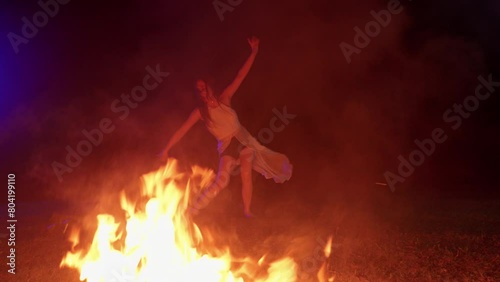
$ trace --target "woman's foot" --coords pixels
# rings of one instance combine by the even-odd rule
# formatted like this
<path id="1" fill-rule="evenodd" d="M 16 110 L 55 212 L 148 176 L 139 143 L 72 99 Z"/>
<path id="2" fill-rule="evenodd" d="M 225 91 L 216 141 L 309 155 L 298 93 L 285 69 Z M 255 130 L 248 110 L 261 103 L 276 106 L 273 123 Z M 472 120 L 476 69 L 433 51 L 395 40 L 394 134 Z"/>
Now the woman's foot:
<path id="1" fill-rule="evenodd" d="M 244 211 L 244 215 L 245 217 L 250 219 L 251 218 L 255 218 L 255 215 L 250 211 Z"/>

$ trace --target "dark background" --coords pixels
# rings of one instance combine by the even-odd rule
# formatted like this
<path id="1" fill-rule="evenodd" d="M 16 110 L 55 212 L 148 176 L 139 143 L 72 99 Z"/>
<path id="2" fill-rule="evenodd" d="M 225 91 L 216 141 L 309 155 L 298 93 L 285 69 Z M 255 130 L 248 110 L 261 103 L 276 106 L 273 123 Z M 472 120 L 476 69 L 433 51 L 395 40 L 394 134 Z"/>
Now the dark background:
<path id="1" fill-rule="evenodd" d="M 17 201 L 56 199 L 66 202 L 79 202 L 128 187 L 135 187 L 140 174 L 159 168 L 160 163 L 156 155 L 195 106 L 193 83 L 197 77 L 209 75 L 215 78 L 219 90 L 231 81 L 250 51 L 246 38 L 254 34 L 261 39 L 260 51 L 252 69 L 234 98 L 233 106 L 239 114 L 241 122 L 255 135 L 270 123 L 273 108 L 283 109 L 298 116 L 266 146 L 287 154 L 295 167 L 293 179 L 285 185 L 306 204 L 320 202 L 327 195 L 346 195 L 353 198 L 375 193 L 391 193 L 388 188 L 373 183 L 385 181 L 383 174 L 388 170 L 396 172 L 399 155 L 407 156 L 415 147 L 413 140 L 428 138 L 435 127 L 442 127 L 449 137 L 405 182 L 396 184 L 395 196 L 442 198 L 458 197 L 471 198 L 497 197 L 499 100 L 497 91 L 454 131 L 442 120 L 442 113 L 474 92 L 478 76 L 491 74 L 499 81 L 499 23 L 500 4 L 494 1 L 402 1 L 403 13 L 393 16 L 389 24 L 348 65 L 338 45 L 343 41 L 353 45 L 354 26 L 362 27 L 373 18 L 369 11 L 385 9 L 388 1 L 281 1 L 245 0 L 220 20 L 211 1 L 73 1 L 61 6 L 58 14 L 15 54 L 6 35 L 10 32 L 21 34 L 22 16 L 30 17 L 40 9 L 36 1 L 11 1 L 1 4 L 0 17 L 0 120 L 1 171 L 6 179 L 7 173 L 17 173 Z M 97 128 L 100 120 L 106 117 L 111 118 L 116 126 L 81 164 L 59 182 L 52 168 L 53 161 L 64 163 L 67 145 L 74 147 L 85 138 L 80 132 Z M 186 167 L 195 164 L 217 169 L 216 142 L 199 123 L 171 152 Z M 147 66 L 158 64 L 171 75 L 122 121 L 110 109 L 111 102 L 141 83 Z M 256 176 L 256 186 L 270 184 Z"/>

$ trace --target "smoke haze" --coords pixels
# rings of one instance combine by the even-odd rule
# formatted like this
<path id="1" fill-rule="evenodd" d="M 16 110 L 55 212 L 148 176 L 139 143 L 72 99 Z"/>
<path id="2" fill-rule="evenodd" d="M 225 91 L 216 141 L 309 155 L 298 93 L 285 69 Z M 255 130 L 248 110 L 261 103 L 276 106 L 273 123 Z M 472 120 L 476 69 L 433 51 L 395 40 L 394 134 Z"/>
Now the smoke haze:
<path id="1" fill-rule="evenodd" d="M 347 63 L 339 45 L 343 41 L 354 46 L 355 26 L 362 28 L 373 18 L 370 12 L 388 8 L 386 1 L 340 2 L 317 0 L 313 1 L 244 1 L 231 12 L 225 12 L 222 23 L 210 1 L 129 1 L 121 2 L 71 1 L 27 44 L 21 44 L 19 55 L 14 55 L 9 42 L 4 37 L 1 50 L 5 63 L 2 69 L 2 115 L 0 139 L 4 160 L 2 170 L 24 174 L 22 197 L 28 199 L 53 198 L 76 203 L 87 197 L 98 205 L 104 204 L 99 199 L 124 188 L 133 191 L 139 184 L 138 176 L 161 165 L 157 155 L 170 137 L 196 106 L 193 83 L 196 78 L 209 75 L 215 79 L 215 88 L 220 90 L 231 81 L 250 52 L 245 38 L 255 35 L 261 38 L 260 51 L 248 76 L 234 97 L 233 104 L 243 125 L 256 136 L 262 128 L 268 127 L 274 109 L 296 115 L 282 132 L 276 132 L 267 147 L 288 155 L 295 167 L 293 179 L 284 186 L 307 204 L 325 201 L 324 196 L 353 198 L 374 193 L 390 193 L 389 189 L 374 186 L 374 182 L 385 182 L 384 171 L 397 171 L 399 155 L 407 156 L 416 147 L 412 140 L 429 138 L 434 127 L 446 127 L 441 115 L 454 104 L 473 94 L 479 74 L 485 76 L 498 70 L 492 62 L 499 59 L 493 52 L 499 43 L 488 39 L 486 29 L 498 11 L 498 4 L 485 2 L 470 9 L 469 4 L 453 2 L 402 1 L 403 11 L 393 16 L 387 27 Z M 499 183 L 493 176 L 498 137 L 498 98 L 492 95 L 456 132 L 447 130 L 449 140 L 437 147 L 436 152 L 403 183 L 397 183 L 396 193 L 467 194 L 480 195 L 494 193 L 492 187 Z M 216 142 L 199 123 L 171 152 L 186 167 L 195 164 L 217 169 Z M 85 138 L 81 131 L 96 129 L 103 118 L 110 118 L 116 127 L 72 172 L 63 175 L 63 181 L 59 182 L 52 166 L 54 162 L 65 163 L 67 145 L 74 148 Z M 147 67 L 159 65 L 161 70 L 171 74 L 123 119 L 112 108 L 113 101 L 142 83 Z M 19 32 L 22 24 L 20 17 L 32 15 L 39 7 L 33 2 L 23 6 L 7 7 L 10 13 L 2 12 L 3 32 Z M 269 190 L 274 184 L 257 179 L 255 184 Z M 477 191 L 468 190 L 471 184 L 481 184 Z M 456 17 L 465 17 L 461 25 L 456 24 Z"/>

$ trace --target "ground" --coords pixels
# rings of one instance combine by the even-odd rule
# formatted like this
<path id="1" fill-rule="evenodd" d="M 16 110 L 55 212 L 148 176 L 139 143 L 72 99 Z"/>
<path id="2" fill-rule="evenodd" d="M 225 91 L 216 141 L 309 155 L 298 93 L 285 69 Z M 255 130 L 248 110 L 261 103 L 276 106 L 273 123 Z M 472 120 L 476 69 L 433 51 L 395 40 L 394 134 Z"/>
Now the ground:
<path id="1" fill-rule="evenodd" d="M 200 215 L 194 219 L 203 230 L 211 230 L 216 236 L 216 244 L 229 244 L 235 255 L 258 257 L 269 252 L 269 259 L 290 255 L 297 261 L 299 281 L 316 281 L 315 274 L 323 261 L 320 251 L 329 236 L 333 237 L 333 252 L 330 259 L 335 281 L 500 281 L 500 202 L 496 200 L 467 200 L 453 199 L 415 200 L 386 193 L 356 201 L 326 199 L 317 204 L 309 200 L 309 204 L 301 204 L 299 195 L 285 195 L 279 186 L 270 192 L 256 189 L 254 204 L 256 218 L 247 219 L 240 215 L 241 205 L 237 188 L 234 184 L 226 190 Z M 16 227 L 16 275 L 7 274 L 5 266 L 0 281 L 68 281 L 78 281 L 78 273 L 71 269 L 60 269 L 59 264 L 64 254 L 70 247 L 64 232 L 66 227 L 81 223 L 84 213 L 89 213 L 93 205 L 86 211 L 76 210 L 66 203 L 48 201 L 44 202 L 18 203 L 19 220 Z M 1 257 L 5 258 L 7 254 L 6 232 L 2 230 L 0 241 Z"/>

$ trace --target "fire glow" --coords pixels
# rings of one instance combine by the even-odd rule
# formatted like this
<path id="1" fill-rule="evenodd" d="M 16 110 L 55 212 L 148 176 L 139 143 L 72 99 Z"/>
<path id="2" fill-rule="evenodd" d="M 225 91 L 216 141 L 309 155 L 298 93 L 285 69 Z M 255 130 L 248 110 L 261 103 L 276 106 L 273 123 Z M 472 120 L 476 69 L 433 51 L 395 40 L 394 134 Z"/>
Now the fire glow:
<path id="1" fill-rule="evenodd" d="M 126 223 L 118 223 L 112 215 L 102 214 L 97 216 L 98 224 L 90 247 L 86 250 L 78 249 L 80 241 L 79 230 L 73 230 L 70 235 L 73 250 L 67 253 L 59 266 L 77 269 L 80 273 L 80 280 L 89 282 L 106 281 L 161 281 L 184 282 L 198 281 L 205 282 L 242 282 L 247 281 L 264 282 L 290 282 L 297 281 L 297 263 L 288 256 L 272 262 L 266 262 L 266 255 L 257 261 L 250 258 L 234 258 L 228 248 L 219 249 L 207 245 L 198 226 L 192 222 L 186 213 L 190 195 L 211 182 L 214 177 L 213 171 L 194 166 L 190 175 L 178 172 L 176 160 L 170 159 L 167 165 L 154 172 L 142 176 L 141 196 L 148 202 L 141 208 L 138 200 L 134 201 L 128 200 L 123 192 L 121 196 L 121 206 L 126 214 Z M 329 256 L 325 248 L 325 257 Z M 203 246 L 203 253 L 198 250 Z M 321 272 L 325 270 L 323 265 Z"/>

